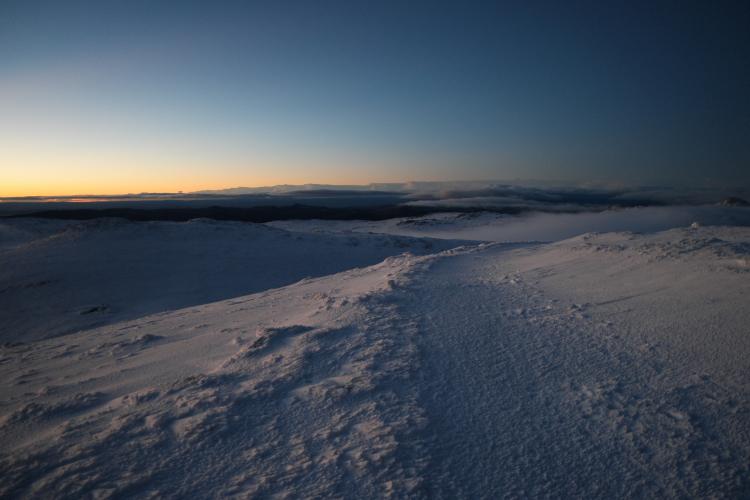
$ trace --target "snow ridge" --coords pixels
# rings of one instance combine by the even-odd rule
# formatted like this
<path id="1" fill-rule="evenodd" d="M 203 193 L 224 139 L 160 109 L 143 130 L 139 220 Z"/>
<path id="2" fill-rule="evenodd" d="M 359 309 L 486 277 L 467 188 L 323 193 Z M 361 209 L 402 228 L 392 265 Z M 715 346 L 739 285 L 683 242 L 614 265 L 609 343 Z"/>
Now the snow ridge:
<path id="1" fill-rule="evenodd" d="M 88 366 L 88 379 L 72 382 L 82 374 L 66 374 L 54 381 L 55 368 L 28 374 L 21 387 L 37 388 L 34 400 L 50 401 L 25 403 L 26 391 L 10 403 L 17 407 L 0 426 L 2 442 L 14 442 L 13 435 L 24 436 L 1 458 L 0 496 L 178 496 L 273 495 L 400 496 L 417 494 L 422 484 L 425 461 L 422 431 L 426 419 L 417 404 L 416 387 L 408 382 L 420 366 L 415 344 L 416 324 L 400 319 L 391 292 L 407 285 L 413 267 L 425 264 L 427 260 L 405 255 L 372 267 L 348 272 L 337 278 L 308 279 L 284 289 L 210 305 L 202 311 L 189 310 L 138 320 L 115 329 L 104 329 L 75 337 L 74 345 L 44 341 L 33 350 L 25 346 L 6 347 L 3 356 L 3 371 L 13 371 L 17 364 L 32 361 L 43 366 L 59 356 L 76 359 L 79 366 Z M 148 377 L 135 387 L 127 374 L 175 356 L 197 356 L 206 340 L 223 345 L 205 369 L 163 377 L 161 383 L 147 386 Z M 251 312 L 279 307 L 290 297 L 296 297 L 294 317 L 272 324 L 247 322 Z M 185 336 L 173 328 L 188 314 L 199 328 Z M 107 390 L 86 394 L 75 392 L 92 384 Z M 141 358 L 154 349 L 161 352 L 146 363 Z M 38 439 L 31 426 L 40 426 L 45 439 Z M 202 318 L 221 319 L 220 323 L 202 323 Z M 118 341 L 98 341 L 114 336 Z"/>
<path id="2" fill-rule="evenodd" d="M 478 244 L 421 256 L 402 254 L 372 265 L 217 302 L 160 313 L 55 338 L 0 346 L 0 444 L 0 497 L 294 497 L 401 498 L 593 497 L 738 498 L 750 493 L 750 409 L 748 311 L 749 282 L 746 267 L 750 229 L 701 226 L 653 234 L 591 233 L 553 244 Z"/>

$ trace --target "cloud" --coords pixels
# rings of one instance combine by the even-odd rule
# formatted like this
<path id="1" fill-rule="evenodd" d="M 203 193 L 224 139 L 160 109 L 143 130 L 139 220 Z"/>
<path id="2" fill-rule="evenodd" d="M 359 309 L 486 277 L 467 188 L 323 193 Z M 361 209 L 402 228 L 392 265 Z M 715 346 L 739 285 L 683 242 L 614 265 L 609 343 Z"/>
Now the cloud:
<path id="1" fill-rule="evenodd" d="M 609 189 L 605 188 L 565 187 L 532 187 L 520 185 L 497 185 L 476 189 L 462 189 L 440 190 L 429 193 L 414 193 L 409 196 L 411 204 L 425 206 L 495 209 L 509 207 L 562 212 L 620 207 L 687 205 L 701 205 L 718 203 L 726 198 L 733 197 L 744 199 L 750 198 L 750 190 L 743 188 L 706 189 L 702 188 L 690 189 L 682 189 L 662 187 L 640 187 Z"/>
<path id="2" fill-rule="evenodd" d="M 0 198 L 0 214 L 63 209 L 70 208 L 72 202 L 88 202 L 88 208 L 203 208 L 213 206 L 231 207 L 286 206 L 293 204 L 338 208 L 355 207 L 374 207 L 408 205 L 424 210 L 485 210 L 515 213 L 532 211 L 565 213 L 645 206 L 692 206 L 716 204 L 728 198 L 750 200 L 750 189 L 741 187 L 733 188 L 673 188 L 657 186 L 616 187 L 596 186 L 568 186 L 564 185 L 478 182 L 412 182 L 359 185 L 331 185 L 317 184 L 272 186 L 263 188 L 238 188 L 190 193 L 146 193 L 115 196 L 101 196 Z"/>

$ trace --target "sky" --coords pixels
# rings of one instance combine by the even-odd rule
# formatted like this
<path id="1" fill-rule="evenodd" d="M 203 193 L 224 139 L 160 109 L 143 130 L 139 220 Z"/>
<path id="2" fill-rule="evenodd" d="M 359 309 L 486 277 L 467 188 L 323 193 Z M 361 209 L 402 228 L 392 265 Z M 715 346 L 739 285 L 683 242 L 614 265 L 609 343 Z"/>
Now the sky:
<path id="1" fill-rule="evenodd" d="M 750 2 L 607 2 L 333 1 L 205 2 L 0 0 L 0 196 L 99 194 L 188 191 L 277 184 L 536 179 L 581 184 L 599 182 L 638 185 L 750 185 Z"/>

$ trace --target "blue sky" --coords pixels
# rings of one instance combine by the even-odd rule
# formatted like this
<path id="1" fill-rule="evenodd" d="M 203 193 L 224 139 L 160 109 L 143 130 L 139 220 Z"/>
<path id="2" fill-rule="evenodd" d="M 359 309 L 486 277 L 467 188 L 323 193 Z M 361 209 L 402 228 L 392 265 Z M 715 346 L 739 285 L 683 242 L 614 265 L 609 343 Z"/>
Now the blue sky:
<path id="1" fill-rule="evenodd" d="M 672 184 L 750 183 L 750 5 L 737 2 L 587 2 L 125 2 L 4 2 L 0 4 L 0 159 L 4 167 L 3 195 L 185 190 L 274 183 L 363 183 L 373 181 L 507 179 L 515 178 Z"/>

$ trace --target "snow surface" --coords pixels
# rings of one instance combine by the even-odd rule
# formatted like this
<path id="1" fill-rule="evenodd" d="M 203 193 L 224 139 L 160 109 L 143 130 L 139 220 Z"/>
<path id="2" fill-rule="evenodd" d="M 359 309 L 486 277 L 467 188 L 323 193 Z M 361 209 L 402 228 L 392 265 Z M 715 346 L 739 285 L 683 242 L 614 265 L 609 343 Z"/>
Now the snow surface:
<path id="1" fill-rule="evenodd" d="M 50 337 L 169 310 L 216 301 L 287 285 L 303 278 L 330 274 L 352 268 L 375 264 L 387 257 L 408 251 L 417 255 L 457 246 L 457 242 L 395 236 L 386 238 L 357 233 L 347 233 L 321 236 L 276 229 L 261 224 L 196 220 L 185 223 L 158 222 L 138 223 L 117 219 L 101 219 L 85 222 L 68 222 L 26 219 L 7 219 L 0 223 L 0 342 L 26 341 Z"/>
<path id="2" fill-rule="evenodd" d="M 698 226 L 650 234 L 590 233 L 554 243 L 481 243 L 387 257 L 383 261 L 224 300 L 152 314 L 52 338 L 39 338 L 33 328 L 0 350 L 0 497 L 314 497 L 695 497 L 736 498 L 750 495 L 750 308 L 750 228 Z M 174 230 L 188 247 L 222 234 L 209 223 L 199 223 L 200 235 L 190 240 L 193 225 L 132 225 L 58 232 L 41 223 L 36 229 L 4 229 L 15 241 L 3 249 L 2 259 L 21 259 L 19 248 L 42 248 L 38 257 L 23 262 L 30 267 L 55 255 L 58 238 L 61 253 L 109 247 L 95 239 L 123 244 L 156 230 L 151 246 Z M 365 245 L 368 260 L 380 243 L 392 253 L 392 236 L 370 235 L 357 247 L 347 247 L 339 234 L 310 232 L 298 240 L 291 233 L 251 225 L 243 246 L 260 239 L 276 250 L 284 241 L 300 241 L 315 249 L 315 237 L 341 260 Z M 213 254 L 240 252 L 224 241 Z M 408 250 L 421 247 L 409 239 Z"/>
<path id="3" fill-rule="evenodd" d="M 750 226 L 750 208 L 714 206 L 667 206 L 654 207 L 616 208 L 597 212 L 559 213 L 530 212 L 519 216 L 514 216 L 488 212 L 452 213 L 440 213 L 423 217 L 399 218 L 381 221 L 278 221 L 266 223 L 273 227 L 319 233 L 360 232 L 410 236 L 498 242 L 543 241 L 555 241 L 576 236 L 590 231 L 605 232 L 621 231 L 654 232 L 689 225 L 694 222 L 704 225 Z"/>

